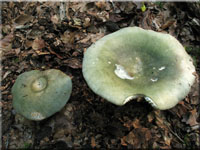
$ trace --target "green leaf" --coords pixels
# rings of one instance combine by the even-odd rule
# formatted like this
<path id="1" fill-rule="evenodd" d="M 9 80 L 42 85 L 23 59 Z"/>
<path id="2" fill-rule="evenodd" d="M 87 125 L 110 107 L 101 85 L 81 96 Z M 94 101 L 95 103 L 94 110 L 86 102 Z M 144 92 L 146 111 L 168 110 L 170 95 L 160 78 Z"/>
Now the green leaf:
<path id="1" fill-rule="evenodd" d="M 33 144 L 25 142 L 24 145 L 24 149 L 27 150 L 32 147 L 30 146 Z"/>
<path id="2" fill-rule="evenodd" d="M 145 12 L 146 11 L 146 7 L 144 3 L 143 2 L 141 8 L 142 12 Z"/>

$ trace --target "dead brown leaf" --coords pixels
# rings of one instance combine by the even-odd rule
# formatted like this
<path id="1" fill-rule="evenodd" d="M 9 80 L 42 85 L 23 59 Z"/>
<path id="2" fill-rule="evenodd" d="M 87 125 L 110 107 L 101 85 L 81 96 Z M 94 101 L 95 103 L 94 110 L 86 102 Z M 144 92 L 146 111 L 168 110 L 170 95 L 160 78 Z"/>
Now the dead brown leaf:
<path id="1" fill-rule="evenodd" d="M 59 131 L 58 129 L 56 133 L 55 131 L 54 138 L 57 139 L 61 138 L 65 136 L 64 133 L 64 129 L 59 129 Z"/>
<path id="2" fill-rule="evenodd" d="M 154 111 L 155 115 L 155 120 L 157 125 L 162 129 L 166 131 L 169 131 L 168 127 L 166 125 L 167 122 L 165 116 L 164 116 L 162 111 L 158 110 L 156 110 Z"/>
<path id="3" fill-rule="evenodd" d="M 132 123 L 133 127 L 136 128 L 141 128 L 141 127 L 139 119 L 135 119 Z"/>
<path id="4" fill-rule="evenodd" d="M 165 146 L 161 146 L 158 148 L 165 149 L 170 149 L 172 148 L 166 145 Z"/>
<path id="5" fill-rule="evenodd" d="M 108 2 L 102 1 L 97 1 L 96 3 L 95 1 L 95 6 L 100 9 L 105 9 L 108 4 L 106 3 Z"/>
<path id="6" fill-rule="evenodd" d="M 197 120 L 198 116 L 197 110 L 195 109 L 194 109 L 190 111 L 190 115 L 187 121 L 186 120 L 186 124 L 189 124 L 190 126 L 194 126 L 198 124 Z"/>
<path id="7" fill-rule="evenodd" d="M 86 27 L 90 26 L 91 25 L 90 18 L 88 17 L 84 19 L 84 21 L 83 26 Z"/>
<path id="8" fill-rule="evenodd" d="M 37 37 L 33 42 L 32 47 L 34 50 L 40 50 L 46 46 L 45 43 L 46 42 L 42 39 Z"/>
<path id="9" fill-rule="evenodd" d="M 196 72 L 192 74 L 196 75 L 194 76 L 196 77 L 195 82 L 193 85 L 192 84 L 190 95 L 189 93 L 190 103 L 194 105 L 198 105 L 200 102 L 199 98 L 200 96 L 200 92 L 198 91 L 200 91 L 199 76 Z"/>
<path id="10" fill-rule="evenodd" d="M 95 138 L 93 137 L 91 137 L 91 146 L 94 148 L 96 145 Z"/>
<path id="11" fill-rule="evenodd" d="M 109 17 L 109 13 L 106 11 L 96 12 L 98 13 L 94 12 L 88 11 L 88 14 L 94 17 L 99 20 L 103 21 L 104 22 L 108 21 Z"/>
<path id="12" fill-rule="evenodd" d="M 151 29 L 151 21 L 152 23 L 151 19 L 152 21 L 151 17 L 151 13 L 148 9 L 145 13 L 144 11 L 144 18 L 143 16 L 141 22 L 140 27 L 141 27 L 145 29 Z"/>
<path id="13" fill-rule="evenodd" d="M 97 14 L 97 18 L 103 21 L 104 22 L 108 21 L 109 17 L 109 13 L 106 11 L 101 11 L 103 12 L 98 12 Z"/>
<path id="14" fill-rule="evenodd" d="M 1 86 L 0 89 L 1 93 L 2 92 L 7 89 L 10 84 L 10 82 L 7 82 L 9 83 L 4 86 Z M 4 77 L 6 75 L 5 73 Z M 7 73 L 7 72 L 6 71 L 6 73 Z M 8 71 L 8 73 L 9 73 L 9 72 Z M 11 72 L 10 71 L 10 73 L 11 73 Z"/>
<path id="15" fill-rule="evenodd" d="M 34 42 L 30 40 L 26 40 L 24 44 L 25 48 L 27 48 L 27 49 L 31 47 L 32 47 L 33 43 Z"/>
<path id="16" fill-rule="evenodd" d="M 139 139 L 136 135 L 138 134 L 134 131 L 132 131 L 126 136 L 125 141 L 125 142 L 132 145 L 136 148 L 139 148 L 140 147 L 139 143 L 140 143 Z"/>
<path id="17" fill-rule="evenodd" d="M 89 33 L 86 37 L 81 40 L 80 40 L 76 43 L 87 43 L 91 38 L 91 34 Z"/>
<path id="18" fill-rule="evenodd" d="M 68 65 L 70 67 L 75 69 L 82 68 L 82 65 L 79 59 L 75 58 L 69 58 L 71 59 L 64 60 L 63 63 Z"/>
<path id="19" fill-rule="evenodd" d="M 121 139 L 121 144 L 124 144 L 122 145 L 126 146 L 126 143 L 133 145 L 134 148 L 147 148 L 148 146 L 148 142 L 151 138 L 152 139 L 151 131 L 148 128 L 140 127 L 141 128 L 137 128 L 131 131 L 131 133 L 130 131 L 128 135 L 122 138 Z"/>
<path id="20" fill-rule="evenodd" d="M 10 69 L 9 71 L 6 71 L 5 74 L 4 74 L 2 79 L 4 79 L 11 73 Z"/>
<path id="21" fill-rule="evenodd" d="M 57 15 L 53 15 L 51 18 L 51 20 L 54 24 L 58 24 L 59 23 L 59 19 Z"/>
<path id="22" fill-rule="evenodd" d="M 152 122 L 154 120 L 155 116 L 154 114 L 150 113 L 150 115 L 149 113 L 147 117 L 149 122 Z"/>
<path id="23" fill-rule="evenodd" d="M 15 23 L 19 25 L 23 25 L 33 19 L 33 16 L 26 14 L 22 14 L 15 19 Z"/>
<path id="24" fill-rule="evenodd" d="M 27 62 L 26 61 L 22 61 L 19 65 L 19 67 L 16 72 L 21 73 L 23 70 L 28 68 L 29 67 Z"/>
<path id="25" fill-rule="evenodd" d="M 96 34 L 92 34 L 91 37 L 91 42 L 93 43 L 100 39 L 101 38 L 106 34 L 102 33 L 98 33 Z"/>
<path id="26" fill-rule="evenodd" d="M 130 130 L 130 129 L 132 126 L 132 121 L 128 120 L 130 121 L 124 123 L 123 125 Z"/>
<path id="27" fill-rule="evenodd" d="M 123 125 L 129 129 L 132 127 L 137 128 L 141 128 L 140 122 L 139 119 L 135 119 L 134 121 L 129 121 L 123 124 Z"/>
<path id="28" fill-rule="evenodd" d="M 62 36 L 61 34 L 61 39 L 63 43 L 68 44 L 73 44 L 74 42 L 75 37 L 75 33 L 73 32 L 67 31 L 66 30 Z"/>
<path id="29" fill-rule="evenodd" d="M 113 22 L 117 22 L 123 20 L 121 19 L 125 19 L 119 15 L 112 13 L 110 13 L 109 18 L 110 21 Z"/>
<path id="30" fill-rule="evenodd" d="M 83 51 L 84 51 L 84 54 L 87 50 L 85 47 Z"/>
<path id="31" fill-rule="evenodd" d="M 0 27 L 0 31 L 2 31 L 2 33 L 6 34 L 8 34 L 12 31 L 10 30 L 14 30 L 11 28 L 11 25 L 2 25 L 1 23 Z M 3 37 L 3 36 L 4 35 L 0 34 L 0 39 L 4 38 Z"/>
<path id="32" fill-rule="evenodd" d="M 164 140 L 166 145 L 170 146 L 171 144 L 171 140 L 173 139 L 168 136 L 164 136 Z"/>
<path id="33" fill-rule="evenodd" d="M 16 48 L 15 51 L 17 56 L 19 54 L 21 50 L 19 49 L 21 48 Z"/>
<path id="34" fill-rule="evenodd" d="M 63 57 L 58 54 L 54 51 L 52 50 L 50 46 L 47 46 L 48 49 L 50 53 L 56 55 L 59 59 L 63 59 Z"/>
<path id="35" fill-rule="evenodd" d="M 162 31 L 163 30 L 173 25 L 176 21 L 173 19 L 169 19 L 171 20 L 167 20 L 161 27 Z"/>
<path id="36" fill-rule="evenodd" d="M 177 114 L 179 118 L 180 118 L 189 111 L 188 110 L 188 109 L 185 105 L 184 101 L 180 101 L 179 104 L 181 104 L 177 106 L 177 109 L 173 108 L 172 107 L 172 111 L 173 109 L 176 114 L 176 116 Z"/>
<path id="37" fill-rule="evenodd" d="M 47 55 L 51 53 L 48 52 L 42 52 L 38 50 L 34 51 L 39 55 Z"/>
<path id="38" fill-rule="evenodd" d="M 141 130 L 143 133 L 146 141 L 148 141 L 152 138 L 151 131 L 147 128 L 142 128 Z"/>
<path id="39" fill-rule="evenodd" d="M 11 49 L 12 47 L 13 33 L 11 33 L 9 34 L 3 38 L 0 42 L 0 50 L 2 51 L 6 51 Z"/>
<path id="40" fill-rule="evenodd" d="M 126 140 L 126 136 L 125 135 L 122 139 L 121 137 L 121 145 L 126 146 L 127 146 Z"/>
<path id="41" fill-rule="evenodd" d="M 87 10 L 86 4 L 87 6 L 87 2 L 83 2 L 79 3 L 71 3 L 69 4 L 69 8 L 70 8 L 75 12 L 80 12 L 78 11 L 83 12 Z"/>

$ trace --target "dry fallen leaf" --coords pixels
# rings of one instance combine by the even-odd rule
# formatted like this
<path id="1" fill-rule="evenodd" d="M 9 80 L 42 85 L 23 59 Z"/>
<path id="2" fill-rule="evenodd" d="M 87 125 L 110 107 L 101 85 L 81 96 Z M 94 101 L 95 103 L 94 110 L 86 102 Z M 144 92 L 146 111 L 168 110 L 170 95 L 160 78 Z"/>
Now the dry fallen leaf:
<path id="1" fill-rule="evenodd" d="M 124 127 L 128 128 L 129 131 L 132 126 L 132 121 L 130 119 L 129 121 L 124 123 L 123 126 L 126 126 Z"/>
<path id="2" fill-rule="evenodd" d="M 91 38 L 91 34 L 89 33 L 86 37 L 81 40 L 80 40 L 76 43 L 87 43 Z"/>
<path id="3" fill-rule="evenodd" d="M 33 19 L 33 16 L 25 14 L 22 14 L 15 19 L 15 23 L 19 25 L 23 25 Z"/>
<path id="4" fill-rule="evenodd" d="M 91 146 L 94 148 L 96 145 L 95 138 L 93 137 L 91 137 Z"/>
<path id="5" fill-rule="evenodd" d="M 65 44 L 73 44 L 74 42 L 75 37 L 75 33 L 73 32 L 67 31 L 66 30 L 62 36 L 61 34 L 61 41 Z"/>
<path id="6" fill-rule="evenodd" d="M 39 55 L 49 55 L 51 53 L 49 52 L 42 52 L 38 50 L 34 51 Z"/>
<path id="7" fill-rule="evenodd" d="M 162 31 L 163 30 L 173 25 L 176 21 L 173 19 L 169 19 L 171 20 L 167 20 L 161 27 Z"/>
<path id="8" fill-rule="evenodd" d="M 100 39 L 101 38 L 106 34 L 103 33 L 99 33 L 95 34 L 91 34 L 91 42 L 93 43 Z"/>
<path id="9" fill-rule="evenodd" d="M 64 133 L 64 129 L 60 129 L 56 131 L 54 135 L 54 139 L 59 139 L 65 136 Z"/>
<path id="10" fill-rule="evenodd" d="M 126 143 L 133 145 L 135 148 L 139 148 L 140 146 L 139 142 L 140 143 L 138 136 L 137 138 L 137 132 L 134 130 L 132 131 L 127 135 L 125 139 Z"/>
<path id="11" fill-rule="evenodd" d="M 21 51 L 20 48 L 17 48 L 15 49 L 16 55 L 19 55 L 20 51 Z"/>
<path id="12" fill-rule="evenodd" d="M 165 116 L 162 111 L 158 110 L 156 110 L 154 111 L 155 115 L 155 120 L 157 125 L 162 129 L 166 131 L 169 131 L 168 127 L 166 125 L 167 122 Z"/>
<path id="13" fill-rule="evenodd" d="M 58 16 L 56 15 L 55 15 L 51 17 L 51 21 L 55 24 L 58 24 L 59 20 Z"/>
<path id="14" fill-rule="evenodd" d="M 71 59 L 64 60 L 63 63 L 66 64 L 68 65 L 66 66 L 68 66 L 75 69 L 82 68 L 82 65 L 79 59 L 75 58 L 69 58 Z"/>
<path id="15" fill-rule="evenodd" d="M 83 26 L 86 27 L 90 26 L 91 22 L 90 24 L 90 18 L 88 17 L 84 19 L 84 21 Z"/>
<path id="16" fill-rule="evenodd" d="M 2 51 L 6 51 L 11 49 L 12 47 L 13 33 L 11 33 L 6 36 L 1 40 L 0 41 L 0 50 Z"/>
<path id="17" fill-rule="evenodd" d="M 168 137 L 169 136 L 164 136 L 164 140 L 166 145 L 170 146 L 172 138 Z"/>
<path id="18" fill-rule="evenodd" d="M 47 46 L 48 49 L 50 53 L 56 55 L 59 59 L 63 59 L 63 57 L 58 54 L 54 51 L 52 50 L 50 46 Z"/>
<path id="19" fill-rule="evenodd" d="M 139 119 L 135 119 L 134 121 L 129 121 L 123 124 L 123 125 L 129 129 L 132 127 L 137 128 L 141 128 L 140 122 Z"/>
<path id="20" fill-rule="evenodd" d="M 126 146 L 127 146 L 126 140 L 126 136 L 125 135 L 122 139 L 121 137 L 121 145 Z"/>
<path id="21" fill-rule="evenodd" d="M 190 95 L 189 93 L 190 103 L 194 105 L 198 105 L 200 102 L 199 98 L 200 96 L 200 91 L 199 93 L 200 90 L 199 77 L 198 73 L 197 74 L 196 72 L 192 74 L 195 75 L 196 79 L 194 84 L 192 85 Z"/>
<path id="22" fill-rule="evenodd" d="M 121 139 L 121 145 L 122 143 L 125 147 L 126 145 L 126 143 L 133 145 L 134 148 L 146 148 L 148 147 L 148 143 L 151 138 L 152 140 L 152 136 L 150 130 L 148 128 L 140 127 L 141 128 L 137 128 L 131 131 L 131 133 L 130 131 L 128 135 L 122 138 Z"/>
<path id="23" fill-rule="evenodd" d="M 31 47 L 32 47 L 33 43 L 34 42 L 30 40 L 26 40 L 24 44 L 25 48 L 27 49 Z"/>
<path id="24" fill-rule="evenodd" d="M 37 37 L 33 42 L 32 47 L 34 50 L 40 50 L 45 47 L 45 41 L 42 39 Z"/>
<path id="25" fill-rule="evenodd" d="M 147 117 L 149 122 L 152 122 L 154 120 L 155 116 L 153 113 L 150 113 L 150 115 L 149 113 Z"/>
<path id="26" fill-rule="evenodd" d="M 95 6 L 100 9 L 105 9 L 108 4 L 107 2 L 103 1 L 97 1 L 96 3 L 95 1 Z"/>
<path id="27" fill-rule="evenodd" d="M 145 141 L 149 141 L 152 137 L 150 130 L 147 128 L 141 128 L 141 130 L 145 138 Z"/>
<path id="28" fill-rule="evenodd" d="M 133 127 L 136 128 L 141 128 L 141 126 L 139 122 L 139 119 L 135 119 L 132 123 Z"/>
<path id="29" fill-rule="evenodd" d="M 187 121 L 186 120 L 186 124 L 189 124 L 191 126 L 197 125 L 198 124 L 197 120 L 198 116 L 197 110 L 195 109 L 194 109 L 190 111 L 190 115 Z"/>

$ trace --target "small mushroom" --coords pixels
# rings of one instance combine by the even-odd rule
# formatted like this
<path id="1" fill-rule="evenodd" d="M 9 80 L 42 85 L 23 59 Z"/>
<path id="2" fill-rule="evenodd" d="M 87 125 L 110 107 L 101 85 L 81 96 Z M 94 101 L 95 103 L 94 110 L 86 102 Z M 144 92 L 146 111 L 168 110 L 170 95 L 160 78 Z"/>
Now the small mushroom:
<path id="1" fill-rule="evenodd" d="M 129 101 L 137 97 L 142 96 L 154 107 L 162 110 L 172 108 L 181 100 L 186 97 L 190 90 L 191 86 L 195 80 L 195 76 L 192 74 L 196 71 L 191 58 L 186 52 L 183 46 L 172 36 L 168 34 L 160 33 L 151 30 L 147 30 L 137 27 L 128 27 L 108 35 L 99 40 L 87 49 L 84 55 L 82 70 L 84 78 L 91 89 L 97 94 L 109 101 L 117 105 L 123 105 Z"/>
<path id="2" fill-rule="evenodd" d="M 71 78 L 62 72 L 58 70 L 54 69 L 50 69 L 50 70 L 43 71 L 35 70 L 23 73 L 24 74 L 19 75 L 15 83 L 12 88 L 13 102 L 13 106 L 16 111 L 17 112 L 26 118 L 31 120 L 35 120 L 37 121 L 42 120 L 52 115 L 62 109 L 69 99 L 72 89 L 72 85 Z"/>

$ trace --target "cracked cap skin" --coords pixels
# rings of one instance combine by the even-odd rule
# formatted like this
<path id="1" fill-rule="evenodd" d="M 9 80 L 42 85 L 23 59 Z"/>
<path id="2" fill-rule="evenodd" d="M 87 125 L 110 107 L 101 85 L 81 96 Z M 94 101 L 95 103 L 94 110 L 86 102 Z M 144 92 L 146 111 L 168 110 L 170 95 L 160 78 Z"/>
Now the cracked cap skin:
<path id="1" fill-rule="evenodd" d="M 187 96 L 195 80 L 194 74 L 195 70 L 191 57 L 186 52 L 184 48 L 177 39 L 170 35 L 149 30 L 145 30 L 138 27 L 127 27 L 111 34 L 105 36 L 90 46 L 87 50 L 84 55 L 82 71 L 85 79 L 88 85 L 94 92 L 112 103 L 119 105 L 123 105 L 129 101 L 139 96 L 143 96 L 153 107 L 163 110 L 172 108 L 181 100 Z"/>
<path id="2" fill-rule="evenodd" d="M 23 116 L 28 119 L 37 121 L 42 120 L 48 117 L 61 110 L 67 102 L 69 100 L 72 89 L 72 83 L 71 78 L 62 72 L 58 70 L 54 69 L 50 69 L 45 71 L 33 70 L 19 75 L 12 88 L 13 102 L 13 106 L 16 111 L 17 112 Z"/>

